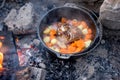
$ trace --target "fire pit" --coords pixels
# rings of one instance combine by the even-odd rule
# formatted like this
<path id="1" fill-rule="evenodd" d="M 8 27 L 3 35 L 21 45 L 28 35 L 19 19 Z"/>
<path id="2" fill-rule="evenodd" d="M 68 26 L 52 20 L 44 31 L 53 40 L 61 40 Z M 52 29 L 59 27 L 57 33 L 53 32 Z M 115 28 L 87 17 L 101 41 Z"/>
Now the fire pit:
<path id="1" fill-rule="evenodd" d="M 52 55 L 47 51 L 45 49 L 39 40 L 36 32 L 31 33 L 27 34 L 14 34 L 15 37 L 11 37 L 12 35 L 8 32 L 7 36 L 5 35 L 7 32 L 3 35 L 2 35 L 3 33 L 0 34 L 6 38 L 10 35 L 11 38 L 7 39 L 10 43 L 12 39 L 15 39 L 16 47 L 15 45 L 13 49 L 14 53 L 9 53 L 11 54 L 7 56 L 7 52 L 5 56 L 2 51 L 0 54 L 0 69 L 2 66 L 2 70 L 4 67 L 10 71 L 8 72 L 4 70 L 0 74 L 0 80 L 102 80 L 119 80 L 120 78 L 120 62 L 119 64 L 120 58 L 119 60 L 120 54 L 120 33 L 118 29 L 118 31 L 110 30 L 104 27 L 103 28 L 103 37 L 101 42 L 99 46 L 94 50 L 88 54 L 84 56 L 78 57 L 74 59 L 65 60 L 59 59 L 56 57 Z M 34 0 L 30 0 L 34 7 L 34 10 L 35 16 L 32 17 L 34 18 L 33 22 L 35 25 L 39 25 L 40 19 L 44 14 L 46 12 L 52 8 L 56 6 L 61 6 L 68 1 L 59 1 L 53 0 L 49 2 L 46 2 L 46 0 L 42 0 L 40 1 L 36 0 L 36 3 Z M 22 6 L 25 2 L 26 1 L 24 1 L 19 4 L 18 2 L 14 2 L 12 3 L 8 1 L 9 2 L 6 2 L 4 6 L 0 11 L 2 16 L 0 16 L 0 21 L 4 21 L 3 20 L 7 15 L 9 11 L 10 13 L 10 9 L 17 7 L 17 9 Z M 90 4 L 86 2 L 81 3 L 82 2 L 77 2 L 77 4 L 80 3 L 81 5 L 88 4 L 92 6 L 93 5 L 99 3 L 99 4 L 103 2 L 97 1 L 92 4 Z M 2 41 L 3 37 L 0 37 L 0 41 L 2 42 L 2 45 L 4 45 Z M 95 9 L 95 14 L 99 16 L 98 12 Z M 10 8 L 6 9 L 6 8 L 7 3 Z M 4 65 L 9 62 L 9 67 L 8 65 Z M 14 41 L 12 40 L 12 44 L 14 44 Z M 75 2 L 71 0 L 70 0 L 70 2 Z M 11 27 L 11 24 L 7 25 Z M 32 27 L 34 27 L 33 23 L 32 25 L 31 23 Z M 14 5 L 11 6 L 10 3 Z M 19 54 L 16 54 L 16 50 L 17 52 Z M 14 64 L 12 66 L 10 63 Z M 17 63 L 18 64 L 15 64 L 13 63 Z M 86 6 L 87 7 L 89 8 L 90 7 Z M 21 67 L 16 67 L 19 66 Z"/>

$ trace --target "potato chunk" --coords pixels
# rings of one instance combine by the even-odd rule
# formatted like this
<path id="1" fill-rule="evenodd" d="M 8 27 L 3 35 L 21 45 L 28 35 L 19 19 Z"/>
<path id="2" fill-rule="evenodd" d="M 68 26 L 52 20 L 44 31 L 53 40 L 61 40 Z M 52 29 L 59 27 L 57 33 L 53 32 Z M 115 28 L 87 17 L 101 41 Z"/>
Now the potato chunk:
<path id="1" fill-rule="evenodd" d="M 43 40 L 45 43 L 50 42 L 50 37 L 46 36 L 46 38 L 45 36 Z"/>
<path id="2" fill-rule="evenodd" d="M 57 42 L 57 40 L 56 39 L 52 39 L 51 42 L 52 44 L 56 44 Z"/>
<path id="3" fill-rule="evenodd" d="M 48 28 L 45 29 L 43 33 L 45 34 L 49 34 L 50 30 L 49 26 Z"/>

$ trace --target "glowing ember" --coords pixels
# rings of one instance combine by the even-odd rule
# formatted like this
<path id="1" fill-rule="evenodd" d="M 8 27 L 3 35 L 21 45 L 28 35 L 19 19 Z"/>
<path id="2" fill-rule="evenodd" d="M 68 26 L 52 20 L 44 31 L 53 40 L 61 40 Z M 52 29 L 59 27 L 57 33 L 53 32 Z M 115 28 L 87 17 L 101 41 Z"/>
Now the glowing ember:
<path id="1" fill-rule="evenodd" d="M 3 53 L 0 52 L 0 71 L 4 70 L 3 69 L 3 65 L 2 67 L 3 61 Z"/>

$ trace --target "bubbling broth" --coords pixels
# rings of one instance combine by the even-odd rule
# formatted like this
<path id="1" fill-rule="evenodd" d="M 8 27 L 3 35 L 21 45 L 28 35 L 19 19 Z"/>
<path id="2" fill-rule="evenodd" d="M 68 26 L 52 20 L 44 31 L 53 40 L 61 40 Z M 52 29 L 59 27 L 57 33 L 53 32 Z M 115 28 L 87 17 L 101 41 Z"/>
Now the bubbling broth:
<path id="1" fill-rule="evenodd" d="M 48 47 L 53 50 L 62 54 L 73 54 L 77 52 L 80 52 L 89 47 L 94 38 L 94 36 L 92 28 L 90 26 L 89 27 L 85 21 L 80 21 L 76 19 L 72 19 L 72 20 L 64 18 L 63 16 L 61 19 L 61 21 L 53 23 L 52 24 L 47 26 L 43 32 L 43 40 L 47 47 Z"/>

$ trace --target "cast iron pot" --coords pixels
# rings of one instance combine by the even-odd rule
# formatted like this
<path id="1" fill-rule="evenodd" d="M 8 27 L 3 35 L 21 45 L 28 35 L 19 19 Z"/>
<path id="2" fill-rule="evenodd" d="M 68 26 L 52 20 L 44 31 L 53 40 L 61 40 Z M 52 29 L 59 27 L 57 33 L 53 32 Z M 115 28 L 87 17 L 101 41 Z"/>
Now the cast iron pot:
<path id="1" fill-rule="evenodd" d="M 101 24 L 98 19 L 96 15 L 94 14 L 95 13 L 83 7 L 74 7 L 68 6 L 70 7 L 66 6 L 62 6 L 64 7 L 58 7 L 54 8 L 46 13 L 42 18 L 40 22 L 40 24 L 38 28 L 38 35 L 41 42 L 45 48 L 48 52 L 54 54 L 59 58 L 64 59 L 68 59 L 73 56 L 78 56 L 86 54 L 95 49 L 96 46 L 100 43 L 102 36 L 102 28 Z M 68 19 L 72 19 L 85 20 L 83 21 L 87 22 L 88 26 L 90 26 L 92 29 L 94 33 L 94 37 L 95 36 L 93 41 L 92 42 L 90 46 L 81 52 L 79 52 L 72 54 L 62 54 L 53 50 L 46 46 L 44 42 L 43 41 L 43 32 L 46 27 L 52 23 L 60 21 L 60 20 L 63 16 L 64 17 Z"/>

